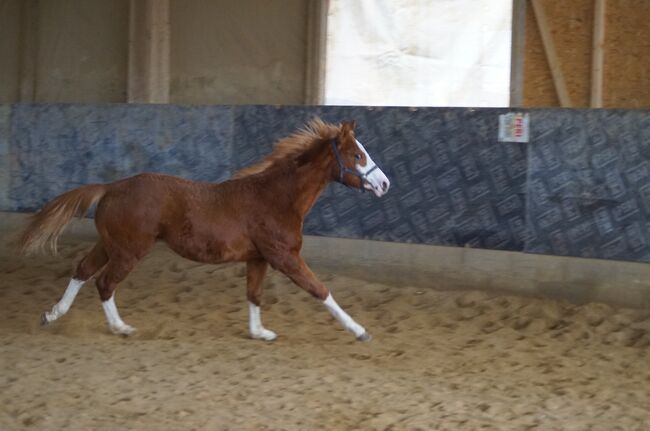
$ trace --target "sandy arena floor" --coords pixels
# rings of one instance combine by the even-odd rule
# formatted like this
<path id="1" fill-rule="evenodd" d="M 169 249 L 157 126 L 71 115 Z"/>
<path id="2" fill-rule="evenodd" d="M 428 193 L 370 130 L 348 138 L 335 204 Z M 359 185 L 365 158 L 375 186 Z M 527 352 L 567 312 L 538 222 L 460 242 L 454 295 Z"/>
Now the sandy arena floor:
<path id="1" fill-rule="evenodd" d="M 83 288 L 69 314 L 47 328 L 39 327 L 39 315 L 60 299 L 74 265 L 92 243 L 64 240 L 58 257 L 18 258 L 7 248 L 0 249 L 0 429 L 79 430 L 390 430 L 528 430 L 646 430 L 650 425 L 650 310 L 615 309 L 601 304 L 575 306 L 559 302 L 478 292 L 450 292 L 374 284 L 331 274 L 320 274 L 340 304 L 375 336 L 371 343 L 359 343 L 340 328 L 323 307 L 276 272 L 267 278 L 263 319 L 266 326 L 280 335 L 272 344 L 248 339 L 244 265 L 215 266 L 201 265 L 178 258 L 162 247 L 146 258 L 118 289 L 116 299 L 124 320 L 139 330 L 128 339 L 109 334 L 93 282 Z"/>

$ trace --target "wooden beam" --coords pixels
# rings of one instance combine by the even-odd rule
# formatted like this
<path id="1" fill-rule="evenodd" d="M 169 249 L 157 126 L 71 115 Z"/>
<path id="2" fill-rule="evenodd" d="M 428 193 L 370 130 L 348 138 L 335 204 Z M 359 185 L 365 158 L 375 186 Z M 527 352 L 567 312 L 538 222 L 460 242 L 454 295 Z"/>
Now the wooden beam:
<path id="1" fill-rule="evenodd" d="M 329 0 L 308 0 L 308 13 L 306 59 L 305 92 L 305 103 L 309 105 L 320 105 L 324 103 L 324 89 L 326 58 L 327 20 L 329 5 Z"/>
<path id="2" fill-rule="evenodd" d="M 555 48 L 552 36 L 542 4 L 542 0 L 531 0 L 536 20 L 541 36 L 546 56 L 552 75 L 556 91 L 562 107 L 573 107 L 566 85 Z"/>
<path id="3" fill-rule="evenodd" d="M 593 108 L 603 108 L 603 78 L 604 48 L 603 50 L 605 31 L 605 18 L 606 0 L 594 0 L 594 17 L 593 42 L 591 80 L 591 95 L 590 106 Z"/>
<path id="4" fill-rule="evenodd" d="M 131 0 L 129 15 L 129 48 L 128 71 L 128 103 L 169 103 L 170 71 L 170 52 L 169 0 Z"/>
<path id="5" fill-rule="evenodd" d="M 511 54 L 510 89 L 510 107 L 521 107 L 523 103 L 524 64 L 525 48 L 525 33 L 526 11 L 526 0 L 513 0 L 512 19 Z"/>

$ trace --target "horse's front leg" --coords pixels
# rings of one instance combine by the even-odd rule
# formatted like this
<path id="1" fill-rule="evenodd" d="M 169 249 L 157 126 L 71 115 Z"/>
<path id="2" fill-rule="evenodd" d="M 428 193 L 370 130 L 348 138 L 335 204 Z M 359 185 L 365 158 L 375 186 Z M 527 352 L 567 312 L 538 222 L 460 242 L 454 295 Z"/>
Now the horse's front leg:
<path id="1" fill-rule="evenodd" d="M 313 296 L 321 300 L 327 309 L 341 324 L 344 328 L 353 334 L 360 341 L 369 341 L 371 337 L 364 328 L 348 315 L 336 302 L 330 292 L 317 278 L 298 253 L 293 253 L 271 261 L 271 264 L 290 278 L 297 285 L 308 292 Z"/>
<path id="2" fill-rule="evenodd" d="M 264 259 L 247 260 L 247 295 L 249 307 L 249 328 L 251 337 L 255 339 L 260 339 L 268 341 L 274 340 L 277 336 L 274 332 L 263 327 L 261 320 L 261 312 L 260 308 L 263 289 L 263 284 L 262 282 L 268 267 L 268 263 Z"/>

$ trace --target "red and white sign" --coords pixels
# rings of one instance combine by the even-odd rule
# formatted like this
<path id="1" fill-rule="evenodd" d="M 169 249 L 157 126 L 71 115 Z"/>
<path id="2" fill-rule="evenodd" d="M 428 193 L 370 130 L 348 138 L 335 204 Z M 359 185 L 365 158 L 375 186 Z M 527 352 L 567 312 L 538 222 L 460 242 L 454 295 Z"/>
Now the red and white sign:
<path id="1" fill-rule="evenodd" d="M 529 115 L 526 113 L 509 113 L 505 114 L 499 115 L 499 141 L 504 142 L 522 142 L 526 143 L 529 142 Z"/>

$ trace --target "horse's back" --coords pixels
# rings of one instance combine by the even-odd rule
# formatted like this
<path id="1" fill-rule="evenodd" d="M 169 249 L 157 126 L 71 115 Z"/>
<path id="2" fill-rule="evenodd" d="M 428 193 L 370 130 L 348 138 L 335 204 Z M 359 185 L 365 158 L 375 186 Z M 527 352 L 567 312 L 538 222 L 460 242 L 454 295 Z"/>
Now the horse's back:
<path id="1" fill-rule="evenodd" d="M 192 182 L 180 178 L 167 175 L 150 173 L 144 173 L 138 175 L 119 180 L 107 185 L 107 191 L 98 208 L 98 212 L 107 211 L 117 211 L 128 208 L 131 210 L 146 209 L 154 209 L 161 206 L 171 199 L 178 197 L 182 197 L 191 186 Z"/>
<path id="2" fill-rule="evenodd" d="M 101 236 L 114 241 L 123 238 L 129 238 L 136 241 L 154 241 L 160 235 L 165 223 L 172 222 L 184 213 L 190 201 L 195 199 L 197 195 L 204 195 L 205 183 L 197 183 L 177 177 L 161 174 L 145 173 L 117 181 L 108 185 L 106 193 L 98 205 L 94 221 Z"/>

